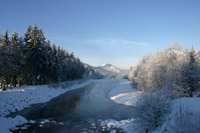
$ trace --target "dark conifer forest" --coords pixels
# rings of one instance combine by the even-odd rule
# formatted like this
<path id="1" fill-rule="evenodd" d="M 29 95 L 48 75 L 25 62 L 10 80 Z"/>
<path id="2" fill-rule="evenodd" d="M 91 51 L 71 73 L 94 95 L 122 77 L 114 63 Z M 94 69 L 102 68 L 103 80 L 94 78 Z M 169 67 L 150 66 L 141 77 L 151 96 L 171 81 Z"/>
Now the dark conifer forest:
<path id="1" fill-rule="evenodd" d="M 45 38 L 44 34 L 41 28 L 37 28 L 39 27 L 35 25 L 33 26 L 29 26 L 23 37 L 19 37 L 17 31 L 15 31 L 10 38 L 9 34 L 7 29 L 4 34 L 0 39 L 0 83 L 1 87 L 0 88 L 11 87 L 26 85 L 38 85 L 43 84 L 56 83 L 71 80 L 86 78 L 102 78 L 102 76 L 88 65 L 83 63 L 79 58 L 75 56 L 73 52 L 70 53 L 66 50 L 55 44 L 51 44 L 51 42 Z"/>

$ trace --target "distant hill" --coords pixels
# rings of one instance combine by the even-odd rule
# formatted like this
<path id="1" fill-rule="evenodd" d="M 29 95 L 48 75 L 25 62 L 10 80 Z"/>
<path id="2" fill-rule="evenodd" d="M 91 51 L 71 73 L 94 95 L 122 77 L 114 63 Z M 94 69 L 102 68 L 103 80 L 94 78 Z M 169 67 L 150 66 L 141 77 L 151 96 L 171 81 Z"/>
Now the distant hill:
<path id="1" fill-rule="evenodd" d="M 130 70 L 122 69 L 121 69 L 111 64 L 104 64 L 102 65 L 97 67 L 93 67 L 94 69 L 100 73 L 105 76 L 119 78 L 123 77 L 124 75 L 128 75 L 129 71 Z"/>
<path id="2" fill-rule="evenodd" d="M 119 73 L 122 71 L 120 69 L 115 66 L 114 66 L 110 64 L 103 64 L 103 65 L 96 67 L 95 68 L 105 72 L 112 73 Z"/>

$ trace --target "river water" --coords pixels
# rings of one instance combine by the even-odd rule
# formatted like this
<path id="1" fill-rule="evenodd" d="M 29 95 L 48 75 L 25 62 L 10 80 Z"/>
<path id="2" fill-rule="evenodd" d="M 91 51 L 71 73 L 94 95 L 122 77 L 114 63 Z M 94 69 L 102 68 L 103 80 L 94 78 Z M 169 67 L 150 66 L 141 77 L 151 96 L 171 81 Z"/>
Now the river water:
<path id="1" fill-rule="evenodd" d="M 107 95 L 110 90 L 117 85 L 117 81 L 108 80 L 103 82 L 96 82 L 91 84 L 87 86 L 76 90 L 70 91 L 57 97 L 46 103 L 36 105 L 27 109 L 25 109 L 17 114 L 24 116 L 27 120 L 34 120 L 37 122 L 33 124 L 19 125 L 22 127 L 17 130 L 12 130 L 15 132 L 31 132 L 52 133 L 56 132 L 61 133 L 69 133 L 104 132 L 108 132 L 112 129 L 108 129 L 100 125 L 101 121 L 108 119 L 122 120 L 125 119 L 132 118 L 134 113 L 134 108 L 127 106 L 114 103 Z M 26 130 L 22 130 L 23 126 L 28 127 Z M 115 129 L 119 132 L 124 132 L 120 129 Z"/>

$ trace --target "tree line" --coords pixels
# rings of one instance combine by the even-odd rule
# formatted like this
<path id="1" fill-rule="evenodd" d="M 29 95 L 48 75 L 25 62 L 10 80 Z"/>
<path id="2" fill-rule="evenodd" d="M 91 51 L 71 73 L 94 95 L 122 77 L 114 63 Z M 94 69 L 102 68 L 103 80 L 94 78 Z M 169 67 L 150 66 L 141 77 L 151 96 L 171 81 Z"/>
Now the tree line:
<path id="1" fill-rule="evenodd" d="M 136 66 L 131 68 L 129 78 L 134 86 L 135 87 L 144 91 L 138 98 L 136 103 L 134 107 L 135 111 L 134 125 L 138 127 L 142 132 L 150 133 L 161 129 L 160 133 L 161 132 L 182 132 L 186 131 L 195 132 L 200 132 L 199 119 L 199 113 L 195 112 L 184 107 L 185 103 L 180 101 L 177 106 L 175 112 L 171 113 L 175 107 L 172 100 L 179 98 L 186 97 L 200 97 L 200 57 L 199 59 L 200 52 L 196 52 L 194 47 L 191 48 L 191 50 L 183 50 L 178 42 L 175 42 L 173 45 L 160 51 L 145 56 Z M 173 125 L 169 124 L 172 118 Z"/>
<path id="2" fill-rule="evenodd" d="M 182 50 L 181 45 L 177 42 L 175 42 L 172 46 L 163 50 L 159 51 L 153 54 L 150 54 L 144 57 L 136 66 L 131 68 L 131 71 L 129 77 L 133 84 L 134 85 L 138 88 L 142 90 L 163 89 L 165 89 L 171 92 L 176 97 L 180 97 L 189 96 L 191 97 L 200 90 L 200 61 L 197 52 L 196 52 L 194 47 L 191 48 L 191 50 Z"/>
<path id="3" fill-rule="evenodd" d="M 97 72 L 90 66 L 81 62 L 79 58 L 75 57 L 73 52 L 70 53 L 66 50 L 55 44 L 52 45 L 50 41 L 46 39 L 41 28 L 37 28 L 39 27 L 35 25 L 33 26 L 29 26 L 23 37 L 19 37 L 17 32 L 15 30 L 11 37 L 9 37 L 8 30 L 5 31 L 4 36 L 0 40 L 0 88 L 20 86 L 25 85 L 36 85 L 61 82 L 68 80 L 72 80 L 86 78 L 102 78 L 102 75 Z"/>

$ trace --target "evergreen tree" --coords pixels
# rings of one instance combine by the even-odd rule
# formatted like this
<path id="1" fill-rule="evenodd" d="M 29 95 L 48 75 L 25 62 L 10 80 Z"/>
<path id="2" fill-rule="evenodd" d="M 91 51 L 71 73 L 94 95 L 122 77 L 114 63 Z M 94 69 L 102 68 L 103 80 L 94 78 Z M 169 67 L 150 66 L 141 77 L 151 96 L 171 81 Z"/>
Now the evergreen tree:
<path id="1" fill-rule="evenodd" d="M 34 53 L 35 51 L 34 52 L 34 47 L 33 43 L 31 39 L 32 39 L 32 26 L 29 26 L 27 29 L 27 30 L 25 34 L 24 40 L 25 44 L 24 50 L 23 50 L 25 58 L 24 71 L 23 75 L 24 83 L 30 85 L 34 82 L 32 82 L 33 79 L 32 78 L 33 70 L 34 66 L 32 66 L 32 60 L 31 62 Z"/>
<path id="2" fill-rule="evenodd" d="M 45 62 L 46 64 L 45 51 L 45 38 L 43 34 L 42 29 L 37 29 L 39 28 L 35 25 L 33 28 L 29 27 L 28 28 L 27 32 L 25 34 L 25 48 L 26 58 L 27 72 L 29 73 L 27 76 L 27 78 L 31 79 L 28 82 L 28 84 L 42 84 L 46 82 L 45 71 L 46 67 Z"/>
<path id="3" fill-rule="evenodd" d="M 70 54 L 62 48 L 58 47 L 54 44 L 52 48 L 50 41 L 46 40 L 46 39 L 41 28 L 40 30 L 36 25 L 32 26 L 29 26 L 23 37 L 19 38 L 17 33 L 15 30 L 10 40 L 8 33 L 8 30 L 6 30 L 2 40 L 1 38 L 0 41 L 0 87 L 4 89 L 4 86 L 8 86 L 12 87 L 13 86 L 43 84 L 51 83 L 54 82 L 58 82 L 83 78 L 84 73 L 90 73 L 90 77 L 96 75 L 95 71 L 88 65 L 88 69 L 86 69 L 80 59 L 75 57 L 73 52 Z"/>
<path id="4" fill-rule="evenodd" d="M 4 84 L 5 78 L 4 71 L 5 73 L 4 68 L 5 70 L 4 61 L 5 61 L 4 57 L 3 48 L 2 50 L 3 42 L 3 37 L 1 42 L 0 49 L 0 69 L 1 67 L 0 72 L 0 88 L 4 88 L 5 82 Z"/>
<path id="5" fill-rule="evenodd" d="M 55 44 L 53 44 L 52 55 L 52 66 L 51 71 L 52 75 L 51 79 L 52 77 L 52 81 L 57 82 L 58 82 L 59 68 L 58 63 L 57 52 L 57 48 Z"/>
<path id="6" fill-rule="evenodd" d="M 3 42 L 5 46 L 8 46 L 10 43 L 8 32 L 7 28 L 4 34 L 4 37 Z"/>
<path id="7" fill-rule="evenodd" d="M 12 69 L 12 65 L 10 61 L 10 42 L 8 32 L 7 28 L 4 34 L 3 43 L 1 50 L 2 48 L 2 62 L 3 66 L 2 71 L 2 76 L 3 76 L 5 80 L 5 84 L 8 88 L 9 83 L 10 85 L 11 77 L 11 72 L 10 70 Z"/>
<path id="8" fill-rule="evenodd" d="M 57 48 L 57 54 L 56 55 L 57 59 L 56 57 L 57 61 L 56 59 L 57 68 L 57 72 L 58 76 L 57 74 L 58 78 L 58 79 L 59 84 L 62 80 L 61 76 L 62 78 L 62 66 L 61 65 L 62 61 L 60 60 L 62 60 L 61 55 L 61 50 L 59 45 Z"/>
<path id="9" fill-rule="evenodd" d="M 15 31 L 17 30 L 15 30 L 11 38 L 11 43 L 10 50 L 9 54 L 10 52 L 10 61 L 8 62 L 12 63 L 12 71 L 11 69 L 12 75 L 12 82 L 13 86 L 17 86 L 15 85 L 19 84 L 21 78 L 22 66 L 23 62 L 22 47 L 23 47 L 22 43 L 19 38 L 18 35 L 19 34 Z"/>
<path id="10" fill-rule="evenodd" d="M 184 76 L 185 76 L 184 88 L 184 92 L 187 94 L 189 94 L 187 95 L 191 97 L 193 96 L 193 92 L 197 91 L 200 86 L 199 85 L 199 81 L 200 77 L 198 73 L 199 69 L 198 70 L 198 65 L 197 61 L 195 48 L 192 45 L 192 48 L 189 54 L 189 68 L 187 72 L 186 72 Z"/>
<path id="11" fill-rule="evenodd" d="M 47 40 L 45 48 L 46 48 L 45 51 L 45 59 L 46 57 L 45 61 L 46 60 L 45 66 L 46 64 L 46 68 L 45 73 L 48 84 L 50 82 L 52 82 L 51 79 L 52 74 L 51 74 L 52 60 L 52 49 L 51 44 L 49 40 Z"/>

